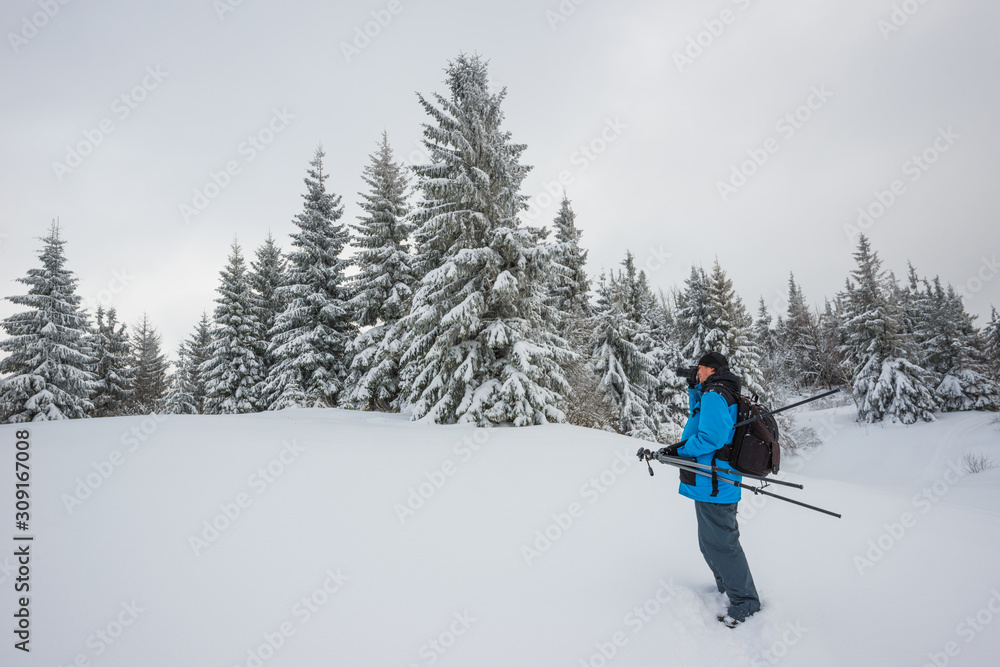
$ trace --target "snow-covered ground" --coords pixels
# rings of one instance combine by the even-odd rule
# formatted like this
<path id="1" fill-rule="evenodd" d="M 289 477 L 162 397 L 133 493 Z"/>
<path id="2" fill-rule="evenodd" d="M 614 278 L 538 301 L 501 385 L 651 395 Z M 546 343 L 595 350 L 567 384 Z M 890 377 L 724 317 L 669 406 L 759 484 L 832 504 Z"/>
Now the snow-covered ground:
<path id="1" fill-rule="evenodd" d="M 235 666 L 424 665 L 498 666 L 711 665 L 996 665 L 1000 657 L 1000 468 L 969 476 L 961 471 L 964 451 L 987 453 L 1000 463 L 1000 427 L 989 414 L 948 414 L 932 425 L 856 425 L 849 407 L 799 413 L 799 424 L 813 426 L 825 443 L 802 456 L 785 460 L 783 477 L 804 483 L 804 491 L 772 487 L 777 493 L 844 513 L 840 520 L 762 496 L 745 498 L 741 506 L 742 541 L 764 603 L 763 611 L 733 631 L 714 620 L 725 608 L 698 549 L 692 503 L 676 494 L 677 475 L 664 465 L 651 477 L 634 456 L 637 440 L 567 425 L 485 429 L 412 423 L 402 416 L 320 409 L 238 416 L 183 416 L 98 419 L 30 425 L 31 505 L 31 653 L 14 650 L 15 577 L 14 480 L 15 426 L 0 426 L 0 609 L 5 621 L 3 665 Z"/>

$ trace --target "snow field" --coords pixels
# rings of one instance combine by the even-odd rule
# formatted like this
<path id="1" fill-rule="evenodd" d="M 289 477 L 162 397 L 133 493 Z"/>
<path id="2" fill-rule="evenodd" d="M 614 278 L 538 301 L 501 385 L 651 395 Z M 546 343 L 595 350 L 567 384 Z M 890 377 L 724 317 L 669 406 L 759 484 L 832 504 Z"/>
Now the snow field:
<path id="1" fill-rule="evenodd" d="M 804 665 L 993 665 L 1000 645 L 1000 577 L 994 573 L 1000 530 L 1000 470 L 958 475 L 963 451 L 997 453 L 998 431 L 989 414 L 951 414 L 922 426 L 858 426 L 844 407 L 798 414 L 799 424 L 828 425 L 823 445 L 785 461 L 783 477 L 804 484 L 804 491 L 771 487 L 774 492 L 843 513 L 840 520 L 772 499 L 745 493 L 740 512 L 742 539 L 765 609 L 733 631 L 714 620 L 726 607 L 698 550 L 693 506 L 677 493 L 677 472 L 659 464 L 652 479 L 634 456 L 637 440 L 567 425 L 484 429 L 408 422 L 403 415 L 307 409 L 238 416 L 129 417 L 31 425 L 33 480 L 32 652 L 11 664 L 48 665 L 207 665 L 261 667 L 343 664 L 409 665 Z M 9 549 L 0 560 L 0 610 L 14 609 Z M 11 461 L 13 426 L 0 427 L 0 459 Z M 11 498 L 12 475 L 0 475 L 0 498 Z M 91 494 L 77 498 L 81 481 Z"/>

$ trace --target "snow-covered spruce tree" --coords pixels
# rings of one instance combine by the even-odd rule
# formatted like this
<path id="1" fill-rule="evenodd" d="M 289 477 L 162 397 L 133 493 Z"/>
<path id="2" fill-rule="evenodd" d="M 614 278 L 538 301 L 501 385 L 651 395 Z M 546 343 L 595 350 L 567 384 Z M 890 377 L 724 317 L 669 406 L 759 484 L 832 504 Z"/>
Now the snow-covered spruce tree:
<path id="1" fill-rule="evenodd" d="M 820 346 L 818 358 L 820 367 L 820 383 L 827 388 L 842 385 L 849 383 L 840 349 L 841 345 L 841 338 L 840 319 L 837 311 L 838 307 L 827 298 L 824 304 L 824 311 L 818 315 L 818 323 Z"/>
<path id="2" fill-rule="evenodd" d="M 205 413 L 210 414 L 242 414 L 255 412 L 257 403 L 255 390 L 262 378 L 263 364 L 259 354 L 264 336 L 258 317 L 245 263 L 239 244 L 234 240 L 226 268 L 219 273 L 221 278 L 216 301 L 208 359 L 201 366 L 206 388 Z"/>
<path id="3" fill-rule="evenodd" d="M 613 430 L 614 415 L 598 386 L 599 380 L 590 364 L 590 335 L 587 320 L 594 313 L 590 301 L 590 280 L 585 269 L 588 251 L 580 246 L 581 232 L 576 226 L 574 213 L 565 194 L 553 224 L 555 231 L 555 269 L 549 291 L 549 302 L 560 314 L 559 334 L 567 341 L 571 350 L 579 356 L 563 364 L 570 389 L 565 410 L 567 423 Z"/>
<path id="4" fill-rule="evenodd" d="M 753 326 L 753 340 L 760 353 L 760 367 L 763 379 L 767 386 L 784 386 L 790 383 L 788 356 L 783 347 L 779 344 L 777 332 L 772 326 L 773 319 L 762 295 L 759 302 L 758 313 Z M 783 326 L 783 319 L 778 321 Z"/>
<path id="5" fill-rule="evenodd" d="M 709 351 L 705 346 L 705 339 L 711 328 L 712 305 L 708 292 L 708 277 L 701 267 L 692 266 L 691 274 L 685 281 L 685 289 L 677 294 L 677 315 L 678 329 L 682 343 L 681 351 L 686 359 L 695 361 Z"/>
<path id="6" fill-rule="evenodd" d="M 525 145 L 512 143 L 510 133 L 502 129 L 504 91 L 489 91 L 486 61 L 462 54 L 446 68 L 449 97 L 435 93 L 432 100 L 418 97 L 431 122 L 423 124 L 424 142 L 433 162 L 415 168 L 422 199 L 415 214 L 416 263 L 418 274 L 426 270 L 414 294 L 411 311 L 401 322 L 405 335 L 401 374 L 405 405 L 412 418 L 437 422 L 508 423 L 518 426 L 564 420 L 562 405 L 568 386 L 561 366 L 574 356 L 557 332 L 558 312 L 546 302 L 553 269 L 553 248 L 542 243 L 543 230 L 522 226 L 517 215 L 526 208 L 526 197 L 519 190 L 529 168 L 518 162 Z"/>
<path id="7" fill-rule="evenodd" d="M 942 287 L 939 278 L 934 277 L 931 301 L 934 313 L 933 335 L 926 337 L 926 366 L 941 379 L 935 390 L 943 411 L 994 410 L 1000 409 L 1000 387 L 990 376 L 988 359 L 974 324 L 974 317 L 967 312 L 961 298 L 950 284 L 946 289 Z"/>
<path id="8" fill-rule="evenodd" d="M 589 299 L 590 281 L 585 269 L 588 251 L 580 246 L 581 231 L 575 226 L 575 214 L 565 193 L 559 211 L 553 222 L 556 234 L 556 255 L 555 262 L 558 266 L 553 277 L 554 281 L 551 290 L 552 304 L 559 312 L 572 316 L 565 319 L 567 323 L 580 317 L 586 317 L 590 315 L 591 308 Z M 566 337 L 570 332 L 569 325 L 564 325 L 561 333 Z"/>
<path id="9" fill-rule="evenodd" d="M 382 142 L 364 171 L 363 178 L 369 187 L 369 192 L 361 193 L 360 206 L 365 213 L 354 226 L 354 243 L 359 249 L 354 260 L 360 271 L 350 280 L 351 299 L 349 304 L 356 314 L 359 326 L 367 327 L 352 342 L 349 349 L 352 360 L 349 374 L 341 401 L 343 406 L 356 409 L 390 411 L 399 397 L 400 319 L 409 312 L 415 279 L 409 244 L 414 225 L 408 218 L 410 211 L 408 196 L 409 183 L 404 165 L 396 162 L 386 134 L 382 133 Z"/>
<path id="10" fill-rule="evenodd" d="M 149 414 L 163 410 L 163 400 L 168 388 L 167 377 L 168 363 L 161 351 L 161 339 L 145 311 L 141 321 L 132 327 L 131 344 L 133 354 L 132 365 L 134 381 L 133 385 L 134 393 L 128 409 L 131 414 Z"/>
<path id="11" fill-rule="evenodd" d="M 788 288 L 788 301 L 787 312 L 778 341 L 788 356 L 789 374 L 793 385 L 797 387 L 808 387 L 819 383 L 821 372 L 819 358 L 821 342 L 818 324 L 809 307 L 799 286 L 795 283 L 794 275 L 790 274 Z"/>
<path id="12" fill-rule="evenodd" d="M 339 196 L 327 191 L 323 163 L 324 151 L 318 147 L 308 170 L 304 208 L 293 221 L 300 231 L 291 234 L 292 239 L 286 282 L 275 293 L 286 304 L 269 335 L 271 342 L 269 351 L 276 361 L 262 390 L 271 399 L 267 407 L 272 410 L 301 406 L 330 407 L 336 405 L 346 379 L 349 365 L 347 354 L 348 345 L 357 336 L 357 328 L 347 302 L 347 288 L 344 273 L 350 261 L 341 256 L 350 237 L 345 225 L 337 223 L 343 212 Z"/>
<path id="13" fill-rule="evenodd" d="M 641 350 L 648 334 L 643 326 L 630 317 L 627 308 L 627 290 L 612 273 L 609 280 L 602 272 L 597 290 L 598 302 L 588 323 L 591 334 L 591 365 L 600 378 L 598 387 L 615 415 L 611 426 L 618 432 L 649 441 L 656 441 L 660 428 L 649 405 L 659 384 L 657 359 Z"/>
<path id="14" fill-rule="evenodd" d="M 718 351 L 727 358 L 731 370 L 742 379 L 742 392 L 748 396 L 756 395 L 763 401 L 771 400 L 772 395 L 764 382 L 760 366 L 760 355 L 753 339 L 753 321 L 741 299 L 734 289 L 732 282 L 716 260 L 706 288 L 710 307 L 708 313 L 707 332 L 704 339 L 704 351 Z"/>
<path id="15" fill-rule="evenodd" d="M 993 380 L 1000 381 L 1000 317 L 995 307 L 991 307 L 991 316 L 990 320 L 980 333 L 983 348 L 992 371 Z"/>
<path id="16" fill-rule="evenodd" d="M 116 310 L 112 308 L 105 312 L 99 305 L 96 315 L 96 320 L 92 346 L 95 362 L 93 369 L 95 380 L 92 401 L 94 406 L 92 417 L 116 416 L 127 414 L 128 406 L 133 394 L 133 370 L 131 366 L 132 353 L 125 324 L 117 322 Z"/>
<path id="17" fill-rule="evenodd" d="M 5 297 L 9 302 L 29 309 L 7 317 L 0 324 L 9 336 L 0 342 L 0 349 L 10 354 L 0 361 L 0 423 L 10 423 L 89 417 L 93 407 L 90 397 L 95 387 L 95 378 L 91 370 L 94 361 L 89 352 L 88 316 L 80 307 L 80 298 L 76 293 L 77 277 L 65 267 L 64 240 L 60 238 L 58 223 L 53 223 L 39 253 L 42 267 L 29 269 L 26 276 L 16 281 L 29 286 L 27 295 Z"/>
<path id="18" fill-rule="evenodd" d="M 193 334 L 179 345 L 177 368 L 170 378 L 170 388 L 165 399 L 165 412 L 172 414 L 205 414 L 206 391 L 204 374 L 200 368 L 209 357 L 211 342 L 211 325 L 206 312 L 202 316 Z"/>
<path id="19" fill-rule="evenodd" d="M 248 277 L 251 289 L 253 310 L 261 328 L 261 341 L 255 351 L 261 363 L 261 379 L 253 391 L 256 411 L 265 411 L 277 396 L 268 395 L 266 389 L 267 381 L 276 362 L 274 355 L 271 350 L 271 334 L 278 316 L 283 312 L 286 305 L 279 295 L 278 289 L 285 284 L 287 263 L 280 249 L 269 232 L 266 240 L 256 251 L 256 260 L 252 261 Z"/>
<path id="20" fill-rule="evenodd" d="M 652 345 L 648 354 L 656 360 L 657 385 L 652 394 L 651 409 L 659 428 L 658 441 L 672 443 L 678 441 L 688 417 L 687 382 L 676 374 L 676 369 L 684 365 L 676 330 L 676 322 L 670 302 L 661 290 L 656 298 L 647 287 L 641 290 L 641 321 L 648 327 Z M 640 271 L 640 277 L 645 278 L 645 274 Z M 645 279 L 639 285 L 645 286 Z"/>
<path id="21" fill-rule="evenodd" d="M 857 408 L 859 420 L 870 423 L 890 419 L 912 425 L 916 420 L 932 421 L 937 402 L 930 385 L 933 381 L 931 374 L 912 360 L 917 357 L 914 346 L 902 330 L 900 309 L 888 298 L 895 286 L 889 283 L 881 269 L 881 261 L 871 248 L 867 236 L 861 234 L 858 249 L 854 254 L 858 267 L 852 271 L 844 292 L 840 295 L 844 311 L 842 319 L 845 339 L 842 349 L 844 360 L 853 382 L 853 395 Z"/>

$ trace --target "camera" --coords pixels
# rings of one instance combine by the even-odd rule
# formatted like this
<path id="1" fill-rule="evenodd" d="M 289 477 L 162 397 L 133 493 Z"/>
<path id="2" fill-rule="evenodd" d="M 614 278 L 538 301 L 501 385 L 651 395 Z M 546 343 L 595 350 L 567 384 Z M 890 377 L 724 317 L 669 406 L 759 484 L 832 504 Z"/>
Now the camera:
<path id="1" fill-rule="evenodd" d="M 693 386 L 698 383 L 697 376 L 698 366 L 691 366 L 689 367 L 684 367 L 676 368 L 675 371 L 676 375 L 685 379 L 689 385 Z"/>

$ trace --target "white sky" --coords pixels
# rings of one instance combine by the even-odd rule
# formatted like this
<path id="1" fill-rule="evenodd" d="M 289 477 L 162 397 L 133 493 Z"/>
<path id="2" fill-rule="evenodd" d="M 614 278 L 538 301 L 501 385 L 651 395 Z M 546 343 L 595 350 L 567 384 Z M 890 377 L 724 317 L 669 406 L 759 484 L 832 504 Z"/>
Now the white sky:
<path id="1" fill-rule="evenodd" d="M 350 3 L 244 1 L 222 13 L 223 0 L 73 2 L 8 0 L 0 11 L 0 79 L 3 83 L 0 130 L 0 296 L 25 292 L 15 279 L 37 264 L 38 239 L 56 216 L 61 220 L 68 258 L 85 300 L 114 305 L 129 324 L 148 309 L 170 356 L 212 301 L 234 235 L 250 257 L 270 229 L 284 249 L 301 205 L 304 173 L 317 143 L 325 145 L 331 189 L 344 198 L 346 220 L 357 216 L 361 173 L 384 128 L 401 161 L 415 160 L 424 115 L 414 93 L 445 92 L 443 67 L 462 50 L 488 57 L 494 82 L 507 86 L 506 123 L 533 168 L 524 192 L 543 205 L 533 224 L 551 221 L 558 207 L 541 196 L 563 176 L 588 250 L 591 275 L 618 264 L 630 248 L 656 288 L 681 284 L 694 261 L 710 267 L 716 256 L 753 312 L 761 295 L 780 310 L 791 270 L 814 305 L 843 287 L 855 244 L 844 230 L 898 180 L 895 200 L 867 230 L 886 267 L 903 277 L 909 258 L 920 272 L 966 288 L 970 310 L 984 316 L 1000 299 L 996 189 L 1000 107 L 1000 4 L 968 1 L 864 0 L 809 2 L 786 0 L 640 1 L 528 1 L 384 0 Z M 179 210 L 232 159 L 240 170 L 188 225 Z M 760 158 L 768 159 L 725 201 L 717 186 L 753 152 Z M 72 172 L 57 174 L 54 164 L 103 127 L 112 129 Z M 392 17 L 350 61 L 341 50 L 374 16 Z M 267 128 L 277 111 L 293 115 L 256 155 L 243 142 Z M 680 68 L 675 56 L 699 38 L 706 47 Z M 925 151 L 937 160 L 922 170 L 909 160 Z M 896 5 L 899 29 L 888 33 Z M 0 318 L 16 310 L 3 300 Z M 560 6 L 574 11 L 556 23 Z M 797 127 L 781 118 L 799 112 Z"/>

